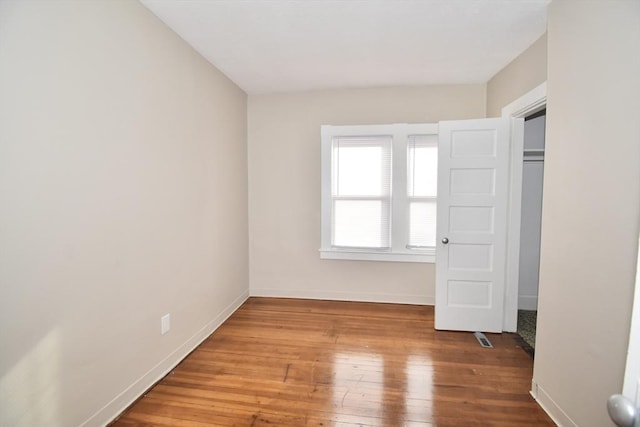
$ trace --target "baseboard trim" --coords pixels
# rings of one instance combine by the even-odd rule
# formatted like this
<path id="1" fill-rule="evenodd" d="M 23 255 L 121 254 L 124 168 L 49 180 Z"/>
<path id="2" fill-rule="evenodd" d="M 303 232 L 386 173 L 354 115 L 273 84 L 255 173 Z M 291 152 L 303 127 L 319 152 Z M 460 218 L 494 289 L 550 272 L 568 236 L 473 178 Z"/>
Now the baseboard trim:
<path id="1" fill-rule="evenodd" d="M 518 309 L 523 310 L 531 310 L 536 311 L 537 309 L 538 301 L 538 297 L 536 296 L 525 296 L 523 295 L 518 297 Z"/>
<path id="2" fill-rule="evenodd" d="M 578 427 L 578 425 L 562 410 L 545 390 L 537 384 L 535 380 L 532 379 L 532 388 L 530 393 L 540 406 L 559 427 Z"/>
<path id="3" fill-rule="evenodd" d="M 217 316 L 205 325 L 190 338 L 140 378 L 115 397 L 112 401 L 108 403 L 101 409 L 81 424 L 82 427 L 103 426 L 110 423 L 142 395 L 147 390 L 158 381 L 168 374 L 174 368 L 189 354 L 217 329 L 232 314 L 249 298 L 249 291 L 245 291 L 230 304 Z"/>
<path id="4" fill-rule="evenodd" d="M 422 295 L 399 294 L 358 292 L 325 291 L 259 288 L 251 288 L 250 292 L 250 296 L 261 297 L 296 298 L 307 299 L 366 302 L 389 303 L 420 305 L 435 305 L 435 298 Z"/>

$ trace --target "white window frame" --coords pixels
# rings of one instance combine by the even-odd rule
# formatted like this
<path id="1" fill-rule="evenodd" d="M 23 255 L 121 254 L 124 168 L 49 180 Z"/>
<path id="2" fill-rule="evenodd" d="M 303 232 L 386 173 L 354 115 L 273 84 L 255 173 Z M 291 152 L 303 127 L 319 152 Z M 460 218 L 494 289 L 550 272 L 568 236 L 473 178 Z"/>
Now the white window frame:
<path id="1" fill-rule="evenodd" d="M 408 246 L 409 227 L 409 207 L 407 189 L 408 145 L 409 136 L 416 135 L 438 135 L 438 124 L 399 124 L 343 126 L 321 125 L 321 238 L 320 259 L 331 259 L 435 263 L 435 248 L 420 248 Z M 366 136 L 392 136 L 391 213 L 391 248 L 387 250 L 333 247 L 331 242 L 332 204 L 331 190 L 332 144 L 333 139 L 339 137 L 363 137 Z"/>

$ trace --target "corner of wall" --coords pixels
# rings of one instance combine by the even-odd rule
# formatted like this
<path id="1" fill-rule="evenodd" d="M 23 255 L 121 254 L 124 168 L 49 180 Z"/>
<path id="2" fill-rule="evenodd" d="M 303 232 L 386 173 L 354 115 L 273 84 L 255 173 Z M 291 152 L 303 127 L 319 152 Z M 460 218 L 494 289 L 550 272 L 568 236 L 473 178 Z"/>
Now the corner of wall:
<path id="1" fill-rule="evenodd" d="M 80 425 L 81 427 L 102 426 L 114 421 L 118 417 L 141 396 L 154 385 L 168 374 L 184 359 L 192 352 L 225 322 L 249 297 L 249 291 L 245 290 L 230 304 L 220 313 L 170 354 L 132 384 L 101 409 Z"/>
<path id="2" fill-rule="evenodd" d="M 495 75 L 486 83 L 486 113 L 487 117 L 500 117 L 502 107 L 503 107 L 542 83 L 547 80 L 547 35 L 545 33 L 517 57 Z"/>
<path id="3" fill-rule="evenodd" d="M 543 388 L 538 385 L 534 378 L 532 380 L 532 389 L 530 393 L 536 401 L 556 424 L 561 427 L 579 427 L 562 409 Z"/>

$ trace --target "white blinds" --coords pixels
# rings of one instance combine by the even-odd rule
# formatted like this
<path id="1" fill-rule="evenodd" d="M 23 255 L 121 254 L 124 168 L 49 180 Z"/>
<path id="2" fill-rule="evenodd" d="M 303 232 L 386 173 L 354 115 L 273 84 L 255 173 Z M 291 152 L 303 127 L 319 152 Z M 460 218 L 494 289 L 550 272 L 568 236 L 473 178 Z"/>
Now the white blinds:
<path id="1" fill-rule="evenodd" d="M 332 139 L 332 175 L 331 180 L 332 192 L 332 246 L 341 247 L 386 249 L 390 247 L 391 177 L 391 160 L 392 140 L 391 136 L 369 136 L 365 137 L 337 137 Z"/>
<path id="2" fill-rule="evenodd" d="M 437 135 L 413 135 L 408 137 L 407 192 L 409 207 L 409 230 L 408 247 L 435 247 L 436 219 L 437 173 Z"/>

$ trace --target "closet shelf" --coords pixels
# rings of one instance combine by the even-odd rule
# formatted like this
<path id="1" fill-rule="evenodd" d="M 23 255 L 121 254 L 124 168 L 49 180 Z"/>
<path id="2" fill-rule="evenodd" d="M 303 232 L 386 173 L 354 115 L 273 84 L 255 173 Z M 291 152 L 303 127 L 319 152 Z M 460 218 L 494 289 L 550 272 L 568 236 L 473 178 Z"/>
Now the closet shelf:
<path id="1" fill-rule="evenodd" d="M 545 150 L 543 149 L 525 149 L 523 153 L 524 161 L 540 161 L 544 160 L 544 154 Z"/>

